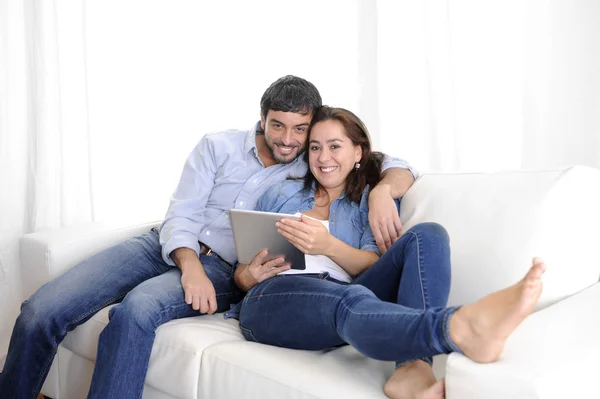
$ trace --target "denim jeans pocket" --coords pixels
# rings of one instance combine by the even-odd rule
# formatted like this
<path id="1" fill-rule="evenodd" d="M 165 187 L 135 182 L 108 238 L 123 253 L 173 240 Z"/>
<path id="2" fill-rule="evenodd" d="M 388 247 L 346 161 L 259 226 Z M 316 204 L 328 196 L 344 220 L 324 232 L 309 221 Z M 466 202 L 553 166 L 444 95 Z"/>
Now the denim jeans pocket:
<path id="1" fill-rule="evenodd" d="M 247 341 L 254 342 L 259 342 L 254 335 L 251 330 L 244 327 L 240 325 L 241 326 L 239 326 L 243 336 L 244 336 Z"/>

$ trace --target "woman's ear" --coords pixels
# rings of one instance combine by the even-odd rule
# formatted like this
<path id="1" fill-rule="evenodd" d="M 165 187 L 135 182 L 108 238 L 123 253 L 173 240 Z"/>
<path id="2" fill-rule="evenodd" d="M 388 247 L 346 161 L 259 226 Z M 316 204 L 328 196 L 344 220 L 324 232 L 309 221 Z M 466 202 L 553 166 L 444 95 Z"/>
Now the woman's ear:
<path id="1" fill-rule="evenodd" d="M 362 158 L 362 152 L 363 154 L 362 147 L 359 145 L 358 145 L 354 148 L 356 148 L 355 155 L 355 162 L 360 162 L 360 161 Z"/>

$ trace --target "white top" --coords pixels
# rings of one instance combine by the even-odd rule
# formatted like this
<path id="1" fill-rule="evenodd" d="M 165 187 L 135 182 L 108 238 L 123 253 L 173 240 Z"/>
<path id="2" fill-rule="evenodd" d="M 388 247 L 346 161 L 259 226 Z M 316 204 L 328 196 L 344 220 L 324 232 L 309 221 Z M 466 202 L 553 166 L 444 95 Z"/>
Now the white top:
<path id="1" fill-rule="evenodd" d="M 305 255 L 305 265 L 307 267 L 303 270 L 291 269 L 278 274 L 315 274 L 327 272 L 329 273 L 330 277 L 343 282 L 351 282 L 352 278 L 344 269 L 329 258 L 329 257 L 322 255 Z M 319 220 L 327 229 L 329 232 L 329 221 Z M 300 216 L 300 213 L 295 214 Z"/>

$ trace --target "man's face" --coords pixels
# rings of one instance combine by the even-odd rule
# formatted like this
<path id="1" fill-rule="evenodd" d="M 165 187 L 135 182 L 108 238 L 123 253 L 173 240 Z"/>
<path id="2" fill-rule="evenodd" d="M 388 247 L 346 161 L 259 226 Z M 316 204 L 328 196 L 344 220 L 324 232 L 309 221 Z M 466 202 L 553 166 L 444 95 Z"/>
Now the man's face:
<path id="1" fill-rule="evenodd" d="M 268 110 L 266 117 L 261 116 L 261 126 L 264 131 L 266 144 L 273 158 L 277 163 L 286 164 L 291 162 L 297 158 L 300 153 L 305 149 L 309 126 L 312 118 L 310 114 L 306 115 L 290 112 L 276 111 Z"/>

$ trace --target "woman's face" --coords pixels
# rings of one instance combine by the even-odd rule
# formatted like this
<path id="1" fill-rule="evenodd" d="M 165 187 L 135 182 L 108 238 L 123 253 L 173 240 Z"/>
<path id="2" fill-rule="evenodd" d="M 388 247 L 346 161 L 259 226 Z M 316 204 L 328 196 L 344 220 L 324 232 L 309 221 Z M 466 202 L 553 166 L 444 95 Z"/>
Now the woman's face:
<path id="1" fill-rule="evenodd" d="M 342 190 L 345 188 L 346 177 L 354 168 L 356 162 L 359 162 L 362 156 L 362 148 L 357 145 L 355 146 L 347 135 L 343 126 L 340 122 L 333 120 L 329 120 L 316 123 L 310 131 L 308 147 L 309 157 L 309 166 L 312 173 L 321 186 L 327 189 L 333 189 L 338 188 Z"/>

